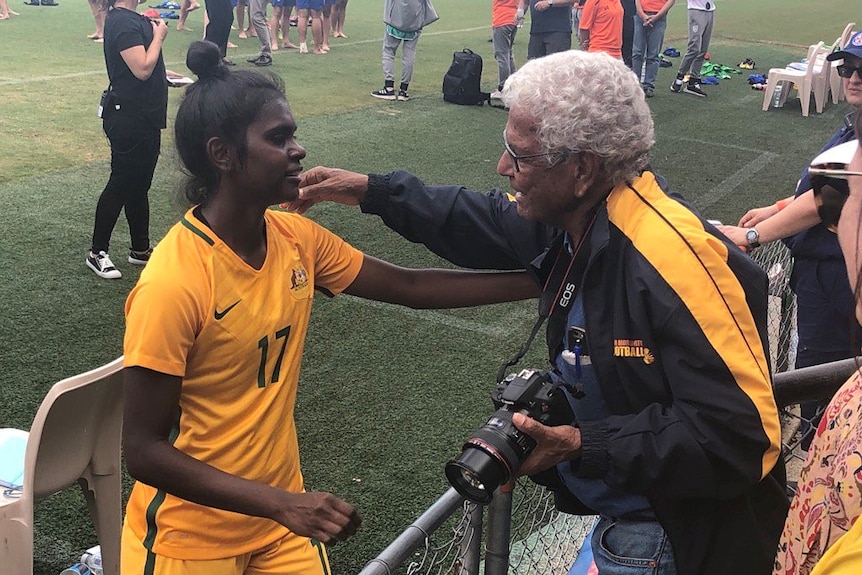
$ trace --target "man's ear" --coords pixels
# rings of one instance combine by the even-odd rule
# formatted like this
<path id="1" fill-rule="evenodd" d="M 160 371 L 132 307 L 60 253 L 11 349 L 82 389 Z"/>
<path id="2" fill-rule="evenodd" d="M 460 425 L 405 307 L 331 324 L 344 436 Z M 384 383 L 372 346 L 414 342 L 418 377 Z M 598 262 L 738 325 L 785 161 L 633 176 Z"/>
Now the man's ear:
<path id="1" fill-rule="evenodd" d="M 216 168 L 219 172 L 224 173 L 232 171 L 236 165 L 236 150 L 225 142 L 220 137 L 214 136 L 207 141 L 206 145 L 206 149 L 209 160 Z"/>
<path id="2" fill-rule="evenodd" d="M 575 180 L 575 195 L 580 198 L 587 196 L 596 184 L 600 183 L 602 163 L 600 158 L 596 154 L 586 152 L 576 154 L 572 159 L 572 169 L 576 169 Z"/>

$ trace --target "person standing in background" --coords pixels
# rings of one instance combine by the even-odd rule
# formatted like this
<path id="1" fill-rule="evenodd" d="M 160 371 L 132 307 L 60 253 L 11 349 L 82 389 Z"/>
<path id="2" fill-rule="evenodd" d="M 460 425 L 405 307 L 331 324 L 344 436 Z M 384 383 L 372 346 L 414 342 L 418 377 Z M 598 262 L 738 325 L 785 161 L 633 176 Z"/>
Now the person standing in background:
<path id="1" fill-rule="evenodd" d="M 104 22 L 106 13 L 101 0 L 88 0 L 95 24 L 95 31 L 86 37 L 100 43 L 103 42 L 104 30 Z M 5 0 L 1 3 L 5 6 Z"/>
<path id="2" fill-rule="evenodd" d="M 192 0 L 182 0 L 179 13 L 179 17 L 177 22 L 176 29 L 180 31 L 194 31 L 186 25 L 186 21 L 189 13 L 200 8 L 200 4 L 196 1 Z"/>
<path id="3" fill-rule="evenodd" d="M 583 8 L 586 0 L 576 0 L 572 7 L 572 27 L 574 31 L 576 40 L 578 41 L 580 47 L 579 26 L 580 19 L 582 12 Z"/>
<path id="4" fill-rule="evenodd" d="M 218 46 L 223 60 L 226 65 L 234 66 L 234 63 L 227 58 L 227 50 L 230 31 L 234 19 L 232 6 L 230 0 L 206 0 L 205 5 L 205 9 L 208 20 L 205 30 L 205 40 L 211 41 Z"/>
<path id="5" fill-rule="evenodd" d="M 634 17 L 636 14 L 635 0 L 621 0 L 621 4 L 624 12 L 622 31 L 622 42 L 621 49 L 623 62 L 629 67 L 632 68 L 633 41 L 635 28 Z"/>
<path id="6" fill-rule="evenodd" d="M 347 38 L 343 31 L 346 14 L 346 7 L 348 3 L 348 0 L 336 0 L 335 4 L 332 11 L 332 33 L 333 37 L 343 38 Z"/>
<path id="7" fill-rule="evenodd" d="M 324 52 L 329 52 L 330 50 L 329 41 L 331 33 L 332 17 L 332 10 L 335 0 L 324 0 L 324 5 L 321 14 L 321 23 L 322 21 L 321 34 L 322 42 L 321 47 Z"/>
<path id="8" fill-rule="evenodd" d="M 324 0 L 297 0 L 296 8 L 297 12 L 297 27 L 299 39 L 299 52 L 303 54 L 308 53 L 307 40 L 307 30 L 310 17 L 312 32 L 312 37 L 314 45 L 313 54 L 321 54 L 325 53 L 322 48 L 322 18 L 321 14 L 324 4 Z"/>
<path id="9" fill-rule="evenodd" d="M 585 4 L 580 20 L 579 37 L 582 49 L 591 52 L 604 52 L 617 59 L 622 59 L 622 46 L 624 10 L 617 0 L 588 0 Z"/>
<path id="10" fill-rule="evenodd" d="M 641 81 L 641 85 L 647 98 L 653 97 L 655 89 L 655 82 L 659 67 L 659 56 L 664 39 L 667 23 L 667 14 L 677 0 L 636 0 L 636 7 L 637 13 L 634 17 L 634 39 L 632 55 L 632 69 Z"/>
<path id="11" fill-rule="evenodd" d="M 385 29 L 382 52 L 382 66 L 384 74 L 384 87 L 370 94 L 379 99 L 409 101 L 408 87 L 412 78 L 417 44 L 423 28 L 439 19 L 435 9 L 429 0 L 385 0 L 383 18 Z M 394 88 L 394 62 L 396 50 L 402 44 L 402 68 L 401 81 L 397 95 Z"/>
<path id="12" fill-rule="evenodd" d="M 110 85 L 104 97 L 102 116 L 103 128 L 111 147 L 111 171 L 109 179 L 97 202 L 91 248 L 84 262 L 100 278 L 117 279 L 123 276 L 108 255 L 110 238 L 121 211 L 125 210 L 131 241 L 128 262 L 134 265 L 147 265 L 151 252 L 149 230 L 149 208 L 148 193 L 160 151 L 160 135 L 166 124 L 168 83 L 161 48 L 168 31 L 164 20 L 151 20 L 136 12 L 139 0 L 105 0 L 104 55 Z"/>
<path id="13" fill-rule="evenodd" d="M 704 97 L 708 95 L 703 91 L 700 81 L 700 72 L 708 50 L 714 23 L 715 0 L 687 0 L 688 14 L 688 39 L 687 50 L 681 62 L 676 78 L 670 87 L 671 91 L 677 93 L 681 92 L 699 97 Z M 689 75 L 689 80 L 685 81 L 685 75 Z"/>
<path id="14" fill-rule="evenodd" d="M 521 0 L 493 0 L 492 9 L 492 39 L 495 58 L 498 70 L 498 84 L 497 89 L 491 93 L 491 98 L 501 99 L 501 92 L 506 80 L 516 69 L 513 50 L 513 45 L 519 24 L 523 21 L 524 11 L 519 9 Z"/>
<path id="15" fill-rule="evenodd" d="M 251 0 L 250 5 L 252 26 L 253 26 L 260 44 L 260 51 L 258 55 L 247 59 L 248 62 L 260 67 L 272 66 L 272 42 L 270 36 L 270 29 L 266 14 L 267 6 L 270 0 Z"/>
<path id="16" fill-rule="evenodd" d="M 571 17 L 571 8 L 576 0 L 521 0 L 520 10 L 526 12 L 528 4 L 531 17 L 530 38 L 528 46 L 528 59 L 538 58 L 550 54 L 565 51 L 571 49 L 572 22 Z"/>
<path id="17" fill-rule="evenodd" d="M 241 39 L 246 39 L 253 28 L 250 1 L 247 4 L 246 0 L 232 0 L 232 5 L 235 10 L 235 20 L 238 30 L 238 37 Z M 249 23 L 247 28 L 246 26 L 246 16 L 247 12 L 249 17 Z"/>

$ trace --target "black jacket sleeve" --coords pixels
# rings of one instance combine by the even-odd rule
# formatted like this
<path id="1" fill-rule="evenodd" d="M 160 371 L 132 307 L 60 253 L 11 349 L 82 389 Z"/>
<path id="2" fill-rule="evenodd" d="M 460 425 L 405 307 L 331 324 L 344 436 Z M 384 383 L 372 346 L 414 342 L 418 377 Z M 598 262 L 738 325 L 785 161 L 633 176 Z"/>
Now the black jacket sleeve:
<path id="1" fill-rule="evenodd" d="M 412 242 L 423 244 L 434 253 L 458 266 L 476 269 L 495 269 L 504 270 L 525 269 L 547 246 L 554 234 L 552 228 L 536 222 L 527 221 L 518 215 L 516 203 L 497 189 L 487 194 L 456 186 L 427 186 L 416 176 L 404 171 L 396 171 L 385 175 L 370 174 L 367 194 L 360 206 L 363 212 L 378 215 L 388 227 Z"/>

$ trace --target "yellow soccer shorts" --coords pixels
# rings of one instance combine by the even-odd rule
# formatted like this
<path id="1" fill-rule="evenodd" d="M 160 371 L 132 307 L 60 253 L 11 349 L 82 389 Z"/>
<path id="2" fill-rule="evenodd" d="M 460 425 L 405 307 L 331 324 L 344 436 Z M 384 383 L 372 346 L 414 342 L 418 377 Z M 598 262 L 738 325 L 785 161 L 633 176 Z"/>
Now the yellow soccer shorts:
<path id="1" fill-rule="evenodd" d="M 213 560 L 181 560 L 154 554 L 146 549 L 140 539 L 136 537 L 128 525 L 124 524 L 122 536 L 121 555 L 121 575 L 330 575 L 331 573 L 324 544 L 290 533 L 279 540 L 261 549 L 240 556 Z"/>

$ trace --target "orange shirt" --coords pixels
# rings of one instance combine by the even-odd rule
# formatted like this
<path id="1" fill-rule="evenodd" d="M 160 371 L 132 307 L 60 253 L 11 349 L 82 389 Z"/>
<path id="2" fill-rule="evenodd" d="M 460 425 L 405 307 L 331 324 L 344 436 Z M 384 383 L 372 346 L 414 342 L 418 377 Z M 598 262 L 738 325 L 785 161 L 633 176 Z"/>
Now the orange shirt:
<path id="1" fill-rule="evenodd" d="M 580 29 L 588 30 L 590 34 L 589 45 L 589 52 L 605 52 L 616 58 L 621 58 L 622 32 L 624 12 L 621 3 L 617 0 L 590 0 L 585 5 L 581 15 L 580 24 Z"/>
<path id="2" fill-rule="evenodd" d="M 656 13 L 660 11 L 664 6 L 667 2 L 667 0 L 641 0 L 641 6 L 644 12 L 649 13 Z"/>
<path id="3" fill-rule="evenodd" d="M 497 27 L 515 24 L 515 17 L 518 5 L 519 5 L 519 0 L 494 0 L 492 6 L 492 27 Z"/>

